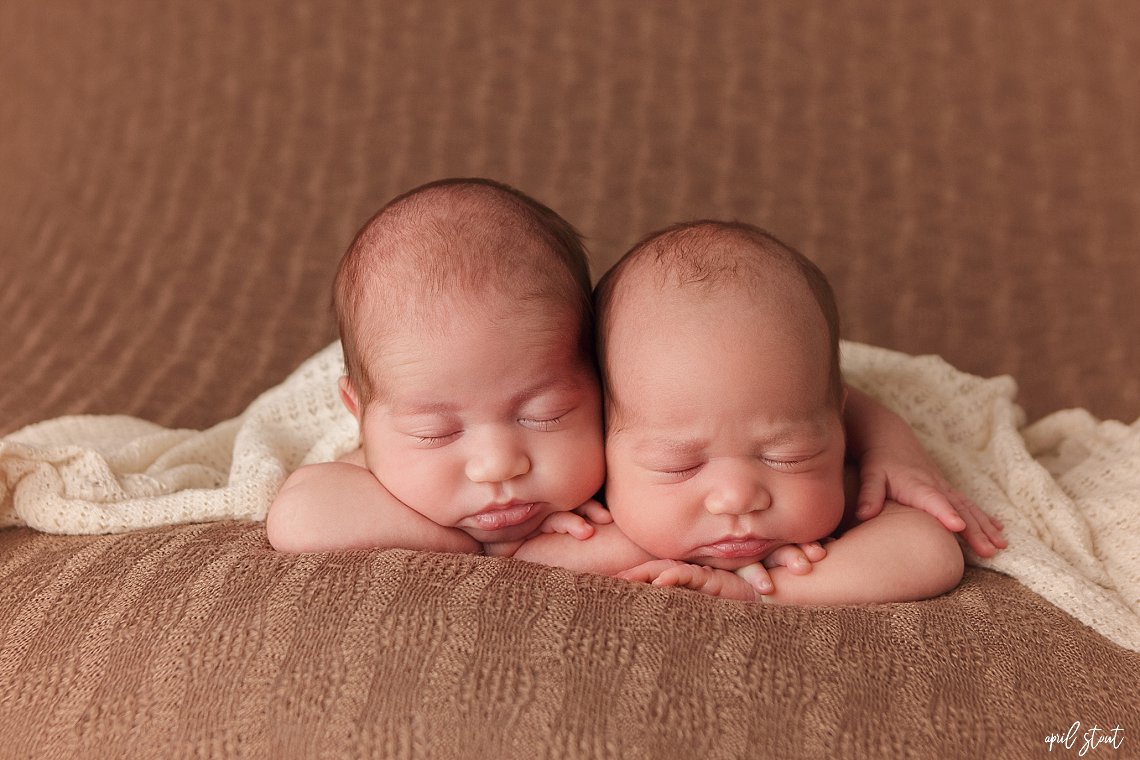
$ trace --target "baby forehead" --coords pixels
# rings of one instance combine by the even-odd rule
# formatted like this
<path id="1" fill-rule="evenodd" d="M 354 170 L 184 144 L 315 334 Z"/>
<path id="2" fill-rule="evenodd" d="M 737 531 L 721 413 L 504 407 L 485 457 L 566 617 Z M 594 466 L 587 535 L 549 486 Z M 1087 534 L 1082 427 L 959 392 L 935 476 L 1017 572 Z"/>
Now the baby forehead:
<path id="1" fill-rule="evenodd" d="M 385 281 L 381 286 L 363 288 L 352 326 L 363 337 L 369 335 L 389 341 L 397 339 L 444 338 L 452 334 L 494 330 L 515 340 L 548 343 L 579 339 L 586 325 L 580 297 L 571 289 L 516 273 L 512 278 L 488 277 L 479 280 L 457 277 L 444 281 L 413 277 L 400 282 Z"/>
<path id="2" fill-rule="evenodd" d="M 373 271 L 359 284 L 351 326 L 363 338 L 407 334 L 444 334 L 462 326 L 477 326 L 484 323 L 508 323 L 523 335 L 539 330 L 549 330 L 552 318 L 576 337 L 584 327 L 586 297 L 569 277 L 558 277 L 549 266 L 496 266 L 491 257 L 481 257 L 472 252 L 460 262 L 407 259 L 398 266 L 388 266 L 384 272 Z M 569 317 L 571 325 L 561 325 Z"/>
<path id="3" fill-rule="evenodd" d="M 585 355 L 583 332 L 588 330 L 576 305 L 559 299 L 542 297 L 519 299 L 515 293 L 495 288 L 487 290 L 451 293 L 442 298 L 423 298 L 407 293 L 398 298 L 374 296 L 361 306 L 354 329 L 366 347 L 365 354 L 389 364 L 396 362 L 423 361 L 425 357 L 454 358 L 477 347 L 496 354 L 517 353 L 534 357 L 553 355 L 576 361 Z M 485 361 L 497 361 L 488 353 Z"/>
<path id="4" fill-rule="evenodd" d="M 761 291 L 747 286 L 704 286 L 663 284 L 659 282 L 646 282 L 609 301 L 606 313 L 600 316 L 608 339 L 624 346 L 631 339 L 637 344 L 651 336 L 666 340 L 681 334 L 698 333 L 707 341 L 723 336 L 735 341 L 739 336 L 755 336 L 791 333 L 814 347 L 816 336 L 826 335 L 826 325 L 818 307 L 807 287 L 794 283 Z"/>
<path id="5" fill-rule="evenodd" d="M 596 388 L 598 382 L 592 355 L 587 352 L 581 338 L 580 320 L 569 309 L 519 308 L 506 315 L 478 299 L 465 299 L 464 304 L 437 309 L 422 318 L 378 319 L 363 326 L 369 338 L 361 359 L 374 383 L 377 396 L 393 403 L 399 399 L 407 407 L 413 398 L 419 405 L 426 394 L 436 400 L 463 392 L 476 398 L 498 398 L 509 389 L 528 398 L 540 389 L 547 391 L 590 383 Z"/>

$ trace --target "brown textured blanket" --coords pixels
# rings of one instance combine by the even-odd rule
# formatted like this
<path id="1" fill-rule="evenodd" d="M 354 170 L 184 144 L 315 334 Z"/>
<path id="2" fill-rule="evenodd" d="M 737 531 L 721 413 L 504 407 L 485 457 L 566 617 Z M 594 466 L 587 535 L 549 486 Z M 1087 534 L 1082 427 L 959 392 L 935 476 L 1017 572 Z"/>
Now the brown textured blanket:
<path id="1" fill-rule="evenodd" d="M 0 12 L 0 433 L 66 413 L 121 413 L 198 429 L 233 416 L 334 336 L 327 295 L 334 264 L 358 225 L 390 195 L 439 175 L 488 175 L 514 184 L 555 207 L 588 235 L 598 274 L 644 231 L 687 216 L 737 217 L 765 225 L 818 261 L 837 287 L 847 338 L 915 353 L 935 353 L 975 375 L 1013 374 L 1030 420 L 1065 406 L 1131 422 L 1140 412 L 1140 123 L 1140 7 L 1132 3 L 841 4 L 309 2 L 43 3 L 9 0 Z M 270 552 L 260 523 L 213 523 L 102 537 L 54 537 L 19 528 L 0 531 L 0 756 L 27 757 L 930 757 L 1031 757 L 1047 753 L 1046 738 L 1081 723 L 1072 754 L 1088 728 L 1122 725 L 1123 746 L 1092 749 L 1093 758 L 1140 754 L 1140 656 L 1114 645 L 1005 576 L 971 569 L 957 591 L 928 603 L 834 609 L 756 608 L 510 561 L 397 551 L 289 557 Z"/>

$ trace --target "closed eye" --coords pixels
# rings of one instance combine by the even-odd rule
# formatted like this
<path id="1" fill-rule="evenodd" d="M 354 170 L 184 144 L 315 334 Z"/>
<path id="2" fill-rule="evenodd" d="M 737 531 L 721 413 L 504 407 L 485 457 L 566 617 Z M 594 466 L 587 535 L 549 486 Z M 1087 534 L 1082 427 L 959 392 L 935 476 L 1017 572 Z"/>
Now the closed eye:
<path id="1" fill-rule="evenodd" d="M 776 459 L 766 457 L 762 458 L 763 463 L 771 468 L 776 470 L 793 472 L 802 468 L 814 458 L 814 456 L 809 456 L 805 457 Z"/>
<path id="2" fill-rule="evenodd" d="M 680 482 L 688 479 L 694 476 L 701 468 L 701 464 L 696 464 L 689 466 L 665 467 L 651 468 L 657 473 L 670 482 Z"/>
<path id="3" fill-rule="evenodd" d="M 545 432 L 553 430 L 559 426 L 565 419 L 567 413 L 563 413 L 556 416 L 547 418 L 519 418 L 519 423 L 529 428 L 540 431 Z"/>
<path id="4" fill-rule="evenodd" d="M 418 445 L 426 447 L 435 447 L 445 445 L 451 442 L 459 437 L 461 431 L 457 431 L 436 436 L 413 436 Z"/>

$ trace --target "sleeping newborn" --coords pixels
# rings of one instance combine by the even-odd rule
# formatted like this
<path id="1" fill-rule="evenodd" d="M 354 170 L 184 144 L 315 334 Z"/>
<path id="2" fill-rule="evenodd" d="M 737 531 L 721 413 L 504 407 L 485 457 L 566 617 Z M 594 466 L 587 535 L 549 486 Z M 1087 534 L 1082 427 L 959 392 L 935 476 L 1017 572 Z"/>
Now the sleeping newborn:
<path id="1" fill-rule="evenodd" d="M 614 522 L 581 544 L 579 555 L 629 554 L 632 543 L 649 561 L 620 575 L 661 585 L 679 585 L 734 598 L 789 603 L 824 604 L 914 600 L 939 595 L 956 585 L 963 572 L 963 556 L 955 539 L 932 514 L 889 501 L 878 515 L 861 521 L 847 508 L 844 484 L 845 435 L 842 415 L 848 394 L 841 380 L 838 353 L 838 314 L 830 286 L 816 265 L 760 229 L 739 223 L 699 222 L 675 226 L 647 238 L 622 259 L 598 285 L 599 351 L 606 398 L 607 503 Z M 959 496 L 958 505 L 988 541 L 1001 542 L 999 528 L 973 504 Z M 816 563 L 809 574 L 795 556 L 802 548 Z M 519 557 L 560 539 L 550 536 L 522 549 Z M 811 543 L 830 538 L 825 554 Z M 776 565 L 769 579 L 763 565 Z"/>
<path id="2" fill-rule="evenodd" d="M 593 498 L 604 480 L 600 392 L 593 355 L 593 328 L 587 258 L 576 231 L 553 211 L 509 187 L 486 180 L 444 180 L 417 188 L 389 202 L 363 227 L 343 257 L 335 280 L 335 301 L 347 371 L 339 383 L 343 402 L 359 423 L 363 445 L 339 462 L 303 466 L 289 477 L 270 508 L 266 524 L 271 544 L 283 551 L 311 551 L 382 547 L 509 554 L 526 538 L 543 530 L 567 530 L 582 538 L 593 533 L 592 524 L 570 511 L 581 508 L 598 522 L 609 518 Z"/>

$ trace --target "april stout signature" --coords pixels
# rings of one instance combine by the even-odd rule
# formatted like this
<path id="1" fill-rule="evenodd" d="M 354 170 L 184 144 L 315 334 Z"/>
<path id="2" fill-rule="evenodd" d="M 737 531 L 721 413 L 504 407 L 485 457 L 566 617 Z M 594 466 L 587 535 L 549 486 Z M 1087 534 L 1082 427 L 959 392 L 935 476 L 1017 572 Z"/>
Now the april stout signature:
<path id="1" fill-rule="evenodd" d="M 1082 733 L 1082 725 L 1079 720 L 1074 722 L 1065 733 L 1046 735 L 1045 740 L 1051 753 L 1055 747 L 1062 747 L 1068 751 L 1079 747 L 1078 755 L 1083 757 L 1090 751 L 1105 746 L 1118 749 L 1124 744 L 1124 729 L 1118 724 L 1113 729 L 1101 728 L 1095 723 Z"/>

